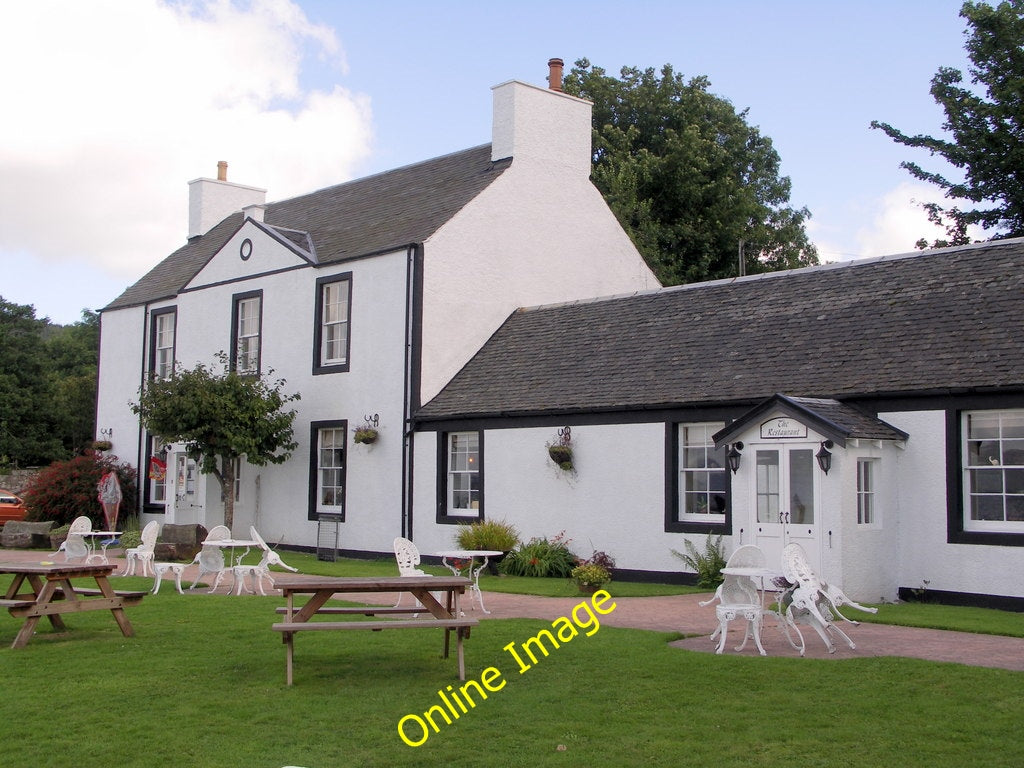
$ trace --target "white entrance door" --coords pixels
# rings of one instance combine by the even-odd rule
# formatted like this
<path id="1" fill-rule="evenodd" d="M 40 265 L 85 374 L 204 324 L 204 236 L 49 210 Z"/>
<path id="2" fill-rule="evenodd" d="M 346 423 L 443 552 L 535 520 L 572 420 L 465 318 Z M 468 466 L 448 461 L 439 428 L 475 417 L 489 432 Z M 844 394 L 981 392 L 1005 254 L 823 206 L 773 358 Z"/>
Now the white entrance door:
<path id="1" fill-rule="evenodd" d="M 773 567 L 780 563 L 783 546 L 791 542 L 799 542 L 807 552 L 811 566 L 819 570 L 819 529 L 817 516 L 818 498 L 814 452 L 816 444 L 774 444 L 755 447 L 755 475 L 752 523 L 754 543 L 764 551 L 769 565 Z"/>

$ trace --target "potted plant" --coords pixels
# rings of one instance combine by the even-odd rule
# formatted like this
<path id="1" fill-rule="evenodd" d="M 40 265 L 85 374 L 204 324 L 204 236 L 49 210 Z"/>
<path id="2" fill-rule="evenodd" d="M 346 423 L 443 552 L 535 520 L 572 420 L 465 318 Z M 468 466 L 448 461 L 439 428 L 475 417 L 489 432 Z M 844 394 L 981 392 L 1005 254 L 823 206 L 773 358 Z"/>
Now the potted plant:
<path id="1" fill-rule="evenodd" d="M 377 429 L 367 425 L 354 430 L 354 435 L 353 439 L 355 443 L 368 444 L 373 444 L 378 438 L 379 434 Z"/>
<path id="2" fill-rule="evenodd" d="M 469 550 L 481 550 L 498 551 L 503 554 L 490 557 L 488 561 L 488 572 L 494 575 L 498 575 L 497 565 L 504 559 L 508 552 L 514 549 L 520 542 L 518 532 L 514 526 L 504 521 L 485 520 L 466 525 L 460 525 L 456 537 L 456 543 L 460 549 Z"/>
<path id="3" fill-rule="evenodd" d="M 574 469 L 573 456 L 573 451 L 571 439 L 571 428 L 567 426 L 558 430 L 557 441 L 548 443 L 546 447 L 550 458 L 559 468 L 565 471 L 571 471 Z"/>
<path id="4" fill-rule="evenodd" d="M 586 562 L 573 568 L 571 572 L 571 577 L 575 582 L 581 592 L 591 594 L 600 588 L 611 580 L 611 575 L 605 567 L 593 562 Z"/>
<path id="5" fill-rule="evenodd" d="M 111 450 L 112 446 L 112 442 L 108 440 L 97 440 L 92 443 L 92 447 L 94 450 L 103 452 Z"/>

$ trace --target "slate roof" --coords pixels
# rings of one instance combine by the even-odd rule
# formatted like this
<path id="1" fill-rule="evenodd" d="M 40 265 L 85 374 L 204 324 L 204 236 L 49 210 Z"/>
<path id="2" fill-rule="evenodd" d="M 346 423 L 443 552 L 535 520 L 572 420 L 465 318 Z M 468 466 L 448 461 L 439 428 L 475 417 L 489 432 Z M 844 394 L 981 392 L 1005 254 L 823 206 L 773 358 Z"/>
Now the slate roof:
<path id="1" fill-rule="evenodd" d="M 716 445 L 720 446 L 733 441 L 749 427 L 758 423 L 771 412 L 781 412 L 815 428 L 818 432 L 842 446 L 850 439 L 902 441 L 908 439 L 908 434 L 877 418 L 851 405 L 827 398 L 788 397 L 781 394 L 776 394 L 737 419 L 714 435 Z"/>
<path id="2" fill-rule="evenodd" d="M 264 215 L 265 225 L 294 231 L 287 238 L 308 248 L 301 233 L 308 233 L 317 262 L 321 265 L 392 250 L 423 242 L 489 185 L 511 164 L 511 159 L 491 161 L 491 146 L 488 144 L 267 205 Z M 173 297 L 198 273 L 243 223 L 243 215 L 239 212 L 226 218 L 204 235 L 195 238 L 166 258 L 105 308 L 109 310 Z"/>
<path id="3" fill-rule="evenodd" d="M 636 295 L 516 310 L 451 382 L 416 414 L 419 421 L 509 416 L 530 416 L 760 402 L 774 394 L 847 400 L 859 397 L 980 392 L 1024 388 L 1024 240 L 1003 241 L 662 289 Z"/>

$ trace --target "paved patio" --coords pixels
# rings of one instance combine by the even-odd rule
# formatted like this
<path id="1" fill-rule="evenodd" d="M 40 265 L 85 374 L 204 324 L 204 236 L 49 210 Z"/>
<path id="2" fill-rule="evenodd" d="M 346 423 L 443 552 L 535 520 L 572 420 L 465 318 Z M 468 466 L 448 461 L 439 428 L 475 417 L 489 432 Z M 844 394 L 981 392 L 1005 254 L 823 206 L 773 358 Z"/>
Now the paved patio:
<path id="1" fill-rule="evenodd" d="M 852 650 L 839 638 L 835 654 L 829 654 L 818 636 L 808 628 L 803 628 L 806 647 L 805 657 L 836 660 L 877 656 L 896 656 L 1024 671 L 1024 638 L 1018 638 L 862 623 L 842 626 L 858 647 Z M 697 604 L 709 595 L 676 595 L 678 596 L 615 598 L 615 611 L 601 618 L 602 625 L 682 633 L 688 637 L 670 643 L 674 647 L 713 655 L 716 645 L 708 638 L 717 624 L 713 607 L 701 607 Z M 468 614 L 482 619 L 533 618 L 552 621 L 567 614 L 585 597 L 551 598 L 485 591 L 485 605 L 492 612 L 487 616 L 467 598 L 462 606 Z M 796 657 L 800 655 L 791 647 L 770 617 L 765 624 L 762 641 L 769 656 Z M 1 561 L 27 561 L 53 559 L 48 552 L 37 550 L 6 550 L 0 550 Z M 734 648 L 742 638 L 741 622 L 735 622 L 726 647 L 725 654 L 738 655 Z M 188 566 L 183 579 L 186 591 L 197 573 L 197 566 Z M 758 651 L 751 641 L 739 655 L 758 657 Z M 293 579 L 293 574 L 274 572 L 275 580 Z M 168 583 L 166 578 L 160 593 L 174 589 L 173 579 Z M 123 569 L 123 558 L 111 557 L 118 570 Z M 393 603 L 394 595 L 386 595 L 377 602 Z M 851 618 L 856 618 L 857 610 L 844 611 Z M 221 594 L 228 592 L 229 584 L 217 590 Z M 207 593 L 204 589 L 195 591 L 196 596 Z"/>

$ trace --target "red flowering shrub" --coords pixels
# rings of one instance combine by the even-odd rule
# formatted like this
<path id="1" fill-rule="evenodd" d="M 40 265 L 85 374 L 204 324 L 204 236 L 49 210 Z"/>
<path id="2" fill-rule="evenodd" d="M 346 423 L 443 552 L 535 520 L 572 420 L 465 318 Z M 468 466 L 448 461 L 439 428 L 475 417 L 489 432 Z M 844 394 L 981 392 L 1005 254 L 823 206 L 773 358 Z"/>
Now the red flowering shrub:
<path id="1" fill-rule="evenodd" d="M 68 461 L 55 462 L 35 475 L 22 494 L 28 509 L 27 519 L 35 521 L 53 521 L 56 527 L 68 524 L 81 514 L 93 519 L 94 526 L 104 520 L 97 489 L 101 477 L 108 471 L 116 471 L 122 490 L 122 500 L 120 510 L 121 519 L 137 515 L 137 496 L 136 471 L 130 465 L 118 463 L 116 456 L 106 456 L 94 451 L 89 451 Z"/>

